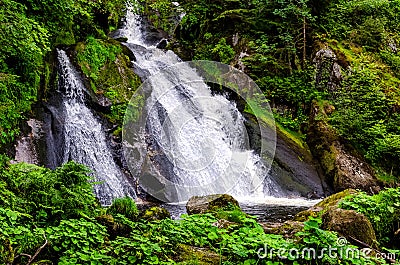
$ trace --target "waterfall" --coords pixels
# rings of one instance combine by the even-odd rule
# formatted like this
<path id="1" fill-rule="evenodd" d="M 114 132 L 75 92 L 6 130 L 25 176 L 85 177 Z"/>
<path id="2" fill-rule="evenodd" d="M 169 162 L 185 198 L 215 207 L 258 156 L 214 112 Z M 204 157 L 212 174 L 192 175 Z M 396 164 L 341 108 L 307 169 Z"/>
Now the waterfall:
<path id="1" fill-rule="evenodd" d="M 58 68 L 58 89 L 62 94 L 62 98 L 60 106 L 53 107 L 53 116 L 62 117 L 62 132 L 63 143 L 58 152 L 61 164 L 73 160 L 87 166 L 92 170 L 96 181 L 101 183 L 94 185 L 95 193 L 102 205 L 111 205 L 112 199 L 125 196 L 135 197 L 135 191 L 114 161 L 112 154 L 107 144 L 104 129 L 99 120 L 85 104 L 85 88 L 79 74 L 74 68 L 64 50 L 57 50 Z"/>
<path id="2" fill-rule="evenodd" d="M 157 43 L 147 38 L 144 26 L 145 21 L 138 15 L 128 9 L 124 28 L 119 30 L 119 35 L 128 38 L 126 45 L 135 54 L 134 69 L 146 81 L 145 85 L 151 88 L 151 94 L 146 100 L 145 114 L 146 122 L 141 135 L 129 131 L 124 133 L 126 158 L 134 175 L 138 177 L 143 188 L 155 197 L 168 202 L 182 202 L 193 196 L 220 193 L 228 193 L 239 199 L 249 197 L 282 196 L 284 193 L 281 187 L 268 175 L 268 171 L 259 155 L 249 148 L 248 138 L 243 117 L 234 104 L 221 95 L 215 95 L 194 69 L 186 65 L 179 66 L 179 72 L 173 66 L 182 61 L 171 51 L 167 51 L 156 48 Z M 155 181 L 148 180 L 153 177 Z"/>

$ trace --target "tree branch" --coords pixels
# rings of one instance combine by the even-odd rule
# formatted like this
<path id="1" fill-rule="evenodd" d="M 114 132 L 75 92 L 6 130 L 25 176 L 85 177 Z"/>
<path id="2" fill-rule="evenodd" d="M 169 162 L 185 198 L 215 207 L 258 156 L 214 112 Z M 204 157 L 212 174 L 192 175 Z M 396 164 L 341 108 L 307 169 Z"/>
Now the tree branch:
<path id="1" fill-rule="evenodd" d="M 48 241 L 44 232 L 43 233 L 43 237 L 44 235 L 45 242 L 42 246 L 38 248 L 34 255 L 30 258 L 26 265 L 30 265 L 43 249 L 44 248 L 45 248 L 48 243 Z"/>

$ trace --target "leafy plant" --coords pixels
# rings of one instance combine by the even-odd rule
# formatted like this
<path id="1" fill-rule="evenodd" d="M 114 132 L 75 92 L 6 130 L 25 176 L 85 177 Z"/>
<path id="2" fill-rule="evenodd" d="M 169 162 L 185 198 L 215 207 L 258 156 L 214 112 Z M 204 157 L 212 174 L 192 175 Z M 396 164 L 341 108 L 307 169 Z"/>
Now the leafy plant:
<path id="1" fill-rule="evenodd" d="M 114 215 L 121 214 L 125 216 L 131 220 L 135 220 L 138 216 L 139 213 L 136 205 L 133 199 L 129 197 L 124 197 L 126 198 L 120 198 L 114 199 L 112 205 L 107 209 L 107 213 Z"/>
<path id="2" fill-rule="evenodd" d="M 398 220 L 400 216 L 400 188 L 390 188 L 382 191 L 377 194 L 370 196 L 363 192 L 356 194 L 358 195 L 347 197 L 340 205 L 341 208 L 354 210 L 361 213 L 365 214 L 371 222 L 377 234 L 378 240 L 382 243 L 388 243 L 393 234 L 398 228 Z"/>
<path id="3" fill-rule="evenodd" d="M 116 59 L 116 54 L 122 51 L 121 50 L 120 46 L 108 45 L 104 44 L 101 40 L 97 40 L 93 37 L 88 37 L 85 44 L 81 47 L 79 46 L 77 57 L 79 64 L 82 65 L 82 70 L 86 75 L 94 80 L 95 80 L 99 77 L 97 75 L 100 69 L 108 60 L 113 61 Z"/>

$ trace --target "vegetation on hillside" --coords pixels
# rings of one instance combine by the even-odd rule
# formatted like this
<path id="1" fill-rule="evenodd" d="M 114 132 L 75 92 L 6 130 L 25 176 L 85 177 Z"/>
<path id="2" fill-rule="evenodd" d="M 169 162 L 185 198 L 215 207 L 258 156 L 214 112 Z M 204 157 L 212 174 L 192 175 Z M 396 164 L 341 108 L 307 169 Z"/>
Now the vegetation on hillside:
<path id="1" fill-rule="evenodd" d="M 400 1 L 370 0 L 347 1 L 341 0 L 319 1 L 304 0 L 298 1 L 289 0 L 277 1 L 250 0 L 246 1 L 200 1 L 184 0 L 179 2 L 185 14 L 176 31 L 170 47 L 186 60 L 197 59 L 215 60 L 241 67 L 253 78 L 269 100 L 276 115 L 277 121 L 292 131 L 306 133 L 309 112 L 312 100 L 328 100 L 336 109 L 331 118 L 331 123 L 344 139 L 348 140 L 377 170 L 383 180 L 394 180 L 400 173 L 399 163 L 395 162 L 400 159 L 399 132 L 400 73 L 398 49 L 399 41 Z M 334 61 L 341 67 L 339 80 L 332 80 L 331 73 L 333 61 L 327 62 L 317 71 L 314 59 L 315 53 L 321 49 L 328 49 L 334 51 L 336 57 Z M 159 9 L 159 13 L 175 7 L 171 3 L 168 8 Z"/>
<path id="2" fill-rule="evenodd" d="M 0 28 L 0 108 L 3 114 L 0 120 L 0 146 L 1 150 L 10 146 L 20 131 L 20 124 L 29 114 L 32 105 L 49 85 L 51 72 L 54 71 L 51 59 L 51 55 L 55 47 L 69 45 L 85 40 L 89 36 L 100 38 L 106 38 L 106 34 L 117 26 L 124 13 L 126 0 L 74 1 L 65 0 L 57 1 L 50 0 L 38 1 L 24 1 L 2 0 L 0 12 L 1 21 Z"/>

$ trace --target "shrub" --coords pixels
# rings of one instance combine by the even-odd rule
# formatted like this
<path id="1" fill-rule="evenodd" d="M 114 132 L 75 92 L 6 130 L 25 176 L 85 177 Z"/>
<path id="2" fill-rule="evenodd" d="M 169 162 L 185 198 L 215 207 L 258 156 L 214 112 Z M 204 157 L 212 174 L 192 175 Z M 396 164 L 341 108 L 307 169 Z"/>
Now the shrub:
<path id="1" fill-rule="evenodd" d="M 139 212 L 136 205 L 134 200 L 132 198 L 126 197 L 124 198 L 120 198 L 114 199 L 112 205 L 107 209 L 107 213 L 112 215 L 115 216 L 118 214 L 122 214 L 123 215 L 131 220 L 136 220 L 139 214 Z"/>

